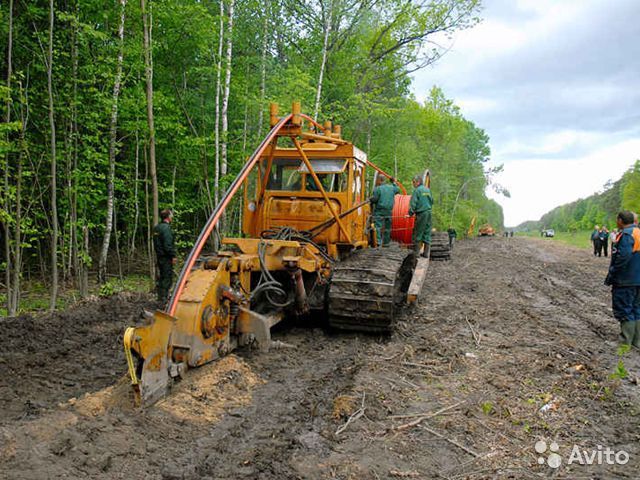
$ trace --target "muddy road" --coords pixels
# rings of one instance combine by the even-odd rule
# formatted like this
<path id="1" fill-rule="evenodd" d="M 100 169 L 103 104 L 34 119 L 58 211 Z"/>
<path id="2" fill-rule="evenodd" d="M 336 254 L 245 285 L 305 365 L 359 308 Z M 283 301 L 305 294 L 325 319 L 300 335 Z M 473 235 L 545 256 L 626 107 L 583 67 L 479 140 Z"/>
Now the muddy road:
<path id="1" fill-rule="evenodd" d="M 618 351 L 617 325 L 610 313 L 608 289 L 602 285 L 608 260 L 590 257 L 589 252 L 538 239 L 481 238 L 458 243 L 451 262 L 434 262 L 419 305 L 406 310 L 391 337 L 328 333 L 321 328 L 287 324 L 273 335 L 290 346 L 265 353 L 242 351 L 195 371 L 174 388 L 172 395 L 144 413 L 131 409 L 120 336 L 124 326 L 132 322 L 149 300 L 141 297 L 122 297 L 85 304 L 53 316 L 0 320 L 3 342 L 0 357 L 0 478 L 19 479 L 75 478 L 128 479 L 325 479 L 636 478 L 640 462 L 640 353 Z M 539 440 L 545 443 L 558 451 L 538 453 L 534 448 Z M 550 453 L 560 456 L 560 468 L 551 468 L 545 461 L 558 459 Z M 584 464 L 570 461 L 575 446 Z"/>

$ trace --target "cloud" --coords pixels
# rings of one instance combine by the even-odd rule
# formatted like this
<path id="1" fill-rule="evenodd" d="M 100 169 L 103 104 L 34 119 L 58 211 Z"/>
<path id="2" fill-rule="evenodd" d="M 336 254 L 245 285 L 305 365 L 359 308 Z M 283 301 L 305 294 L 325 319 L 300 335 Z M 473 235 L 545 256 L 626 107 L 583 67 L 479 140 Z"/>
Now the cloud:
<path id="1" fill-rule="evenodd" d="M 423 99 L 433 84 L 441 86 L 447 96 L 454 98 L 465 116 L 487 131 L 490 137 L 494 164 L 505 163 L 504 180 L 513 195 L 512 200 L 498 200 L 504 205 L 507 221 L 513 223 L 537 218 L 551 208 L 594 192 L 610 178 L 616 179 L 640 154 L 640 110 L 640 21 L 640 3 L 636 0 L 487 0 L 483 14 L 484 20 L 479 26 L 456 34 L 450 51 L 434 66 L 415 74 L 414 87 L 416 98 Z M 549 188 L 542 199 L 532 184 L 545 185 L 541 171 L 557 173 L 568 183 Z"/>
<path id="2" fill-rule="evenodd" d="M 509 190 L 512 198 L 504 198 L 488 190 L 488 195 L 503 206 L 506 226 L 514 226 L 527 219 L 539 219 L 543 214 L 559 205 L 571 202 L 601 190 L 607 180 L 616 180 L 640 158 L 640 139 L 625 141 L 599 149 L 583 157 L 577 158 L 566 158 L 561 160 L 532 158 L 505 163 L 504 171 L 496 176 L 495 181 Z"/>

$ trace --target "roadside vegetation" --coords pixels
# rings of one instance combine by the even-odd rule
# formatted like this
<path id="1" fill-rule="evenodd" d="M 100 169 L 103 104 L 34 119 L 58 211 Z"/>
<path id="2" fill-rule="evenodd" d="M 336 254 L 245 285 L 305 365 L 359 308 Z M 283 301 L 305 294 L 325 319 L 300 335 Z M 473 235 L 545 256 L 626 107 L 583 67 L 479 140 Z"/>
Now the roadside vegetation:
<path id="1" fill-rule="evenodd" d="M 591 245 L 590 236 L 592 232 L 591 230 L 584 230 L 569 232 L 557 231 L 556 229 L 554 237 L 541 237 L 539 231 L 517 232 L 516 236 L 523 236 L 533 238 L 539 238 L 542 240 L 552 242 L 558 242 L 580 248 L 584 248 L 587 249 L 592 248 Z"/>
<path id="2" fill-rule="evenodd" d="M 409 185 L 411 176 L 428 168 L 432 171 L 435 227 L 446 229 L 451 222 L 463 232 L 473 219 L 502 226 L 502 208 L 484 195 L 492 173 L 486 166 L 490 156 L 489 138 L 481 128 L 463 117 L 458 107 L 438 87 L 412 94 L 411 73 L 436 63 L 447 50 L 440 40 L 479 23 L 480 0 L 435 0 L 430 2 L 372 1 L 210 0 L 68 1 L 0 2 L 0 62 L 3 74 L 0 97 L 0 293 L 9 315 L 27 307 L 33 284 L 48 290 L 50 309 L 58 308 L 72 289 L 80 298 L 93 293 L 93 283 L 106 284 L 113 275 L 144 274 L 153 279 L 154 261 L 150 234 L 161 207 L 175 209 L 174 229 L 181 254 L 188 251 L 203 224 L 246 159 L 269 130 L 269 102 L 278 103 L 283 115 L 295 99 L 301 101 L 306 114 L 341 125 L 343 135 L 369 154 L 369 158 Z M 235 203 L 223 225 L 235 235 L 241 212 Z"/>
<path id="3" fill-rule="evenodd" d="M 527 221 L 518 226 L 518 230 L 539 234 L 540 229 L 549 228 L 555 229 L 557 238 L 563 238 L 562 232 L 569 233 L 571 238 L 577 238 L 584 236 L 588 240 L 590 235 L 583 236 L 584 232 L 590 232 L 595 225 L 606 226 L 611 230 L 616 227 L 616 217 L 620 210 L 629 210 L 640 213 L 640 159 L 635 164 L 616 181 L 608 181 L 604 186 L 602 191 L 585 198 L 566 204 L 557 207 L 543 215 L 538 221 Z M 577 246 L 582 246 L 583 242 L 579 241 Z"/>

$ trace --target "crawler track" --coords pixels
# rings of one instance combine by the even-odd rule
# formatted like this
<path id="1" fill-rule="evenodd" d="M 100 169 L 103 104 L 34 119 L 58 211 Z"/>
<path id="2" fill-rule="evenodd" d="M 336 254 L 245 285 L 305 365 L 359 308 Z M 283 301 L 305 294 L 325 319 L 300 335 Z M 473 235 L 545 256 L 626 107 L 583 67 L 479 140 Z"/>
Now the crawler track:
<path id="1" fill-rule="evenodd" d="M 355 252 L 347 259 L 339 263 L 334 270 L 329 293 L 329 322 L 331 327 L 344 330 L 387 333 L 392 330 L 397 308 L 404 300 L 415 264 L 415 258 L 412 251 L 395 246 L 389 248 L 367 249 Z"/>
<path id="2" fill-rule="evenodd" d="M 447 232 L 432 232 L 432 238 L 430 254 L 430 260 L 450 260 L 451 253 L 449 245 L 449 238 Z"/>

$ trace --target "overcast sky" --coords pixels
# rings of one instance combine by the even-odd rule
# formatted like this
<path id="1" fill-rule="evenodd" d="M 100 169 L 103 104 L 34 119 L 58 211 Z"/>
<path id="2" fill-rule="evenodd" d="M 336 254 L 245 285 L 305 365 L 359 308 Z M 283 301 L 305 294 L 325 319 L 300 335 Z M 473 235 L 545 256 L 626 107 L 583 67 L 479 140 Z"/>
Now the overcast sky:
<path id="1" fill-rule="evenodd" d="M 640 0 L 484 0 L 483 22 L 472 29 L 454 34 L 450 51 L 436 64 L 415 74 L 413 88 L 417 99 L 424 99 L 432 85 L 437 84 L 461 107 L 463 115 L 485 130 L 490 137 L 493 165 L 504 164 L 504 172 L 495 179 L 512 193 L 509 199 L 490 193 L 504 208 L 506 226 L 514 226 L 525 220 L 535 220 L 552 208 L 599 191 L 609 179 L 617 180 L 640 156 Z"/>

